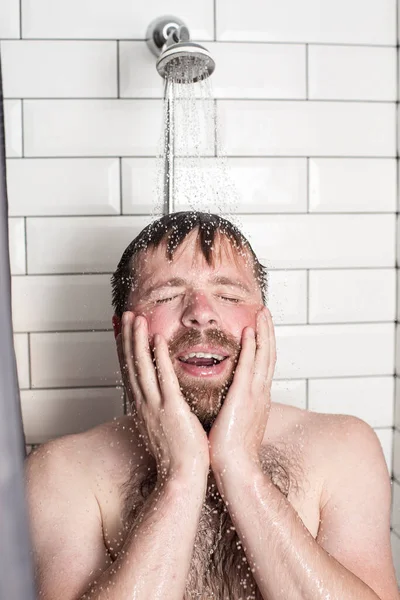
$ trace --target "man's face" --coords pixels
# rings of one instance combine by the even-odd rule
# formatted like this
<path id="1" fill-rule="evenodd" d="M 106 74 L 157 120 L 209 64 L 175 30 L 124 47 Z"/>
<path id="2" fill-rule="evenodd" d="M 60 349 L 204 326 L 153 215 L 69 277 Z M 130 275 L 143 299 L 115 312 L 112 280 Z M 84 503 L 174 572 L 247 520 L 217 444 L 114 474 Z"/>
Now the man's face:
<path id="1" fill-rule="evenodd" d="M 167 260 L 164 243 L 156 249 L 149 249 L 140 260 L 140 274 L 135 288 L 131 293 L 127 309 L 147 317 L 150 345 L 153 346 L 154 334 L 160 333 L 167 341 L 173 366 L 185 398 L 208 432 L 220 409 L 232 380 L 240 349 L 242 331 L 247 326 L 255 327 L 257 311 L 262 307 L 261 291 L 254 275 L 252 259 L 246 255 L 241 257 L 224 236 L 214 244 L 218 259 L 213 267 L 208 265 L 197 244 L 197 230 L 193 230 L 176 250 L 172 261 Z"/>

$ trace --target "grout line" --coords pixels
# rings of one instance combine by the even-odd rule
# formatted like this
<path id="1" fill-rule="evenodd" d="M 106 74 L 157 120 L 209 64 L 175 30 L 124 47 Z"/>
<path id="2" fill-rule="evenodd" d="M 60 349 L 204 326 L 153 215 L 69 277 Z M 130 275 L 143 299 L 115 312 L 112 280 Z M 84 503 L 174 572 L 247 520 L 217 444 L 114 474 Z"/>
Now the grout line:
<path id="1" fill-rule="evenodd" d="M 254 217 L 266 216 L 264 217 L 283 216 L 287 217 L 294 216 L 316 216 L 320 217 L 335 216 L 341 217 L 354 216 L 395 216 L 399 213 L 392 211 L 378 211 L 336 212 L 321 212 L 313 211 L 309 214 L 306 210 L 301 212 L 294 211 L 280 212 L 276 211 L 264 212 L 236 212 L 235 214 L 239 216 Z M 78 218 L 83 217 L 87 218 L 118 217 L 121 215 L 109 213 L 100 213 L 90 214 L 80 213 L 76 214 L 73 213 L 69 214 L 50 214 L 36 215 L 32 214 L 16 215 L 10 215 L 10 218 L 18 218 L 22 216 L 33 219 L 44 218 L 62 218 L 66 217 L 71 218 Z M 153 217 L 152 213 L 125 213 L 124 216 L 135 217 Z M 111 158 L 123 159 L 127 157 L 113 157 Z M 210 158 L 215 158 L 214 156 Z"/>
<path id="2" fill-rule="evenodd" d="M 306 99 L 309 100 L 309 54 L 308 50 L 309 44 L 305 44 L 305 67 L 306 73 L 305 71 L 306 81 Z"/>
<path id="3" fill-rule="evenodd" d="M 24 234 L 25 254 L 25 273 L 22 275 L 26 276 L 30 274 L 28 271 L 28 263 L 27 244 L 27 217 L 23 217 L 24 221 Z"/>
<path id="4" fill-rule="evenodd" d="M 310 42 L 306 40 L 288 41 L 283 40 L 279 41 L 251 40 L 215 40 L 211 37 L 206 39 L 196 38 L 195 42 L 207 44 L 207 43 L 214 42 L 221 44 L 268 45 L 273 46 L 290 45 L 299 46 L 307 44 L 311 46 L 326 46 L 374 48 L 396 48 L 397 43 L 391 44 L 356 43 L 348 42 Z M 33 37 L 25 36 L 24 39 L 31 42 L 40 41 L 44 42 L 73 41 L 80 42 L 84 41 L 88 42 L 97 41 L 112 41 L 116 37 L 89 37 L 80 37 L 76 38 L 70 37 Z M 140 42 L 144 44 L 146 42 L 146 38 L 124 38 L 119 36 L 118 39 L 123 42 Z M 15 37 L 3 37 L 2 40 L 7 41 L 15 41 Z"/>
<path id="5" fill-rule="evenodd" d="M 323 327 L 332 328 L 344 326 L 354 327 L 358 328 L 360 326 L 391 325 L 394 321 L 378 321 L 356 322 L 352 321 L 350 322 L 311 323 L 292 323 L 288 322 L 284 323 L 274 323 L 275 328 L 289 327 L 293 328 L 297 327 L 301 327 L 309 329 L 316 327 Z M 89 327 L 86 329 L 62 329 L 58 327 L 54 330 L 45 330 L 31 331 L 28 333 L 41 335 L 44 334 L 48 335 L 67 334 L 98 333 L 105 333 L 114 331 L 112 328 L 95 328 L 87 326 Z M 385 373 L 387 374 L 379 375 L 374 374 L 370 377 L 379 377 L 383 376 L 388 377 L 393 377 L 393 373 Z M 14 331 L 14 333 L 22 334 L 28 332 L 24 331 Z M 361 375 L 358 377 L 365 377 L 368 375 Z M 353 375 L 347 377 L 353 378 Z M 329 378 L 332 376 L 325 376 Z M 315 377 L 318 379 L 321 377 Z M 299 377 L 294 378 L 298 379 Z"/>
<path id="6" fill-rule="evenodd" d="M 21 158 L 25 158 L 24 130 L 24 100 L 21 100 L 21 155 L 22 153 Z"/>
<path id="7" fill-rule="evenodd" d="M 214 42 L 218 41 L 217 40 L 217 17 L 216 10 L 217 12 L 216 0 L 214 0 L 213 3 L 213 14 L 214 20 L 213 18 L 214 36 Z"/>
<path id="8" fill-rule="evenodd" d="M 355 159 L 359 160 L 362 159 L 366 161 L 371 160 L 396 160 L 396 157 L 392 155 L 379 156 L 351 155 L 346 156 L 342 155 L 294 155 L 258 154 L 254 155 L 250 154 L 243 155 L 237 154 L 225 154 L 227 159 L 257 159 L 280 160 L 290 159 L 303 160 L 307 158 L 336 160 L 341 159 L 350 160 Z M 119 158 L 122 154 L 90 155 L 56 155 L 50 156 L 46 155 L 24 156 L 30 160 L 41 159 L 49 160 L 64 159 L 72 160 L 77 159 L 84 159 Z M 124 154 L 122 158 L 127 158 L 139 160 L 151 158 L 156 159 L 160 157 L 156 154 Z M 176 158 L 183 159 L 194 159 L 192 158 L 211 159 L 215 157 L 211 154 L 205 154 L 203 155 L 176 155 Z M 22 157 L 9 157 L 8 160 L 17 160 Z"/>
<path id="9" fill-rule="evenodd" d="M 393 106 L 393 100 L 389 99 L 368 99 L 318 98 L 309 99 L 305 98 L 283 97 L 248 97 L 244 96 L 240 97 L 221 97 L 214 95 L 214 97 L 205 99 L 197 98 L 198 102 L 212 101 L 216 99 L 225 102 L 261 102 L 270 103 L 274 102 L 298 104 L 310 103 L 319 104 L 323 103 L 340 104 L 363 104 L 384 105 Z M 54 102 L 59 101 L 68 101 L 72 102 L 77 101 L 117 101 L 122 99 L 132 101 L 155 101 L 159 103 L 163 99 L 163 95 L 151 96 L 129 96 L 125 95 L 121 98 L 114 95 L 107 96 L 102 96 L 40 96 L 24 96 L 23 100 L 41 101 L 43 102 L 50 101 Z M 9 96 L 5 96 L 5 100 L 21 100 L 21 97 Z"/>
<path id="10" fill-rule="evenodd" d="M 29 385 L 29 389 L 33 388 L 32 387 L 32 373 L 31 354 L 31 343 L 30 332 L 28 332 L 28 365 Z"/>
<path id="11" fill-rule="evenodd" d="M 116 48 L 117 54 L 116 58 L 117 60 L 117 98 L 120 99 L 120 51 L 119 40 L 117 40 L 117 44 Z"/>
<path id="12" fill-rule="evenodd" d="M 119 157 L 119 176 L 120 196 L 120 214 L 122 217 L 123 207 L 123 194 L 122 175 L 122 157 Z"/>
<path id="13" fill-rule="evenodd" d="M 19 31 L 20 39 L 22 39 L 22 0 L 19 0 Z"/>

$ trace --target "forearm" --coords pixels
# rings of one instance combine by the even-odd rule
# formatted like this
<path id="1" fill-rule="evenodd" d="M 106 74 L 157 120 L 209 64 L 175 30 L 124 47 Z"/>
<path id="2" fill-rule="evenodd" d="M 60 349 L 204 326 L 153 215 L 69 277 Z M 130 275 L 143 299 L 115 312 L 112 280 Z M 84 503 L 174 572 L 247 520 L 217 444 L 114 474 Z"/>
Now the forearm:
<path id="1" fill-rule="evenodd" d="M 216 480 L 226 502 L 234 525 L 242 542 L 245 553 L 255 579 L 263 598 L 273 600 L 288 598 L 292 600 L 323 600 L 327 598 L 353 600 L 379 600 L 374 591 L 325 551 L 314 539 L 292 506 L 271 481 L 257 466 L 247 463 L 226 470 L 222 477 L 217 475 Z"/>
<path id="2" fill-rule="evenodd" d="M 156 485 L 133 526 L 117 559 L 101 576 L 82 598 L 93 600 L 147 600 L 151 598 L 163 598 L 163 600 L 182 600 L 192 555 L 195 537 L 206 487 L 206 475 L 203 482 L 178 476 L 173 480 L 166 480 L 163 486 Z"/>

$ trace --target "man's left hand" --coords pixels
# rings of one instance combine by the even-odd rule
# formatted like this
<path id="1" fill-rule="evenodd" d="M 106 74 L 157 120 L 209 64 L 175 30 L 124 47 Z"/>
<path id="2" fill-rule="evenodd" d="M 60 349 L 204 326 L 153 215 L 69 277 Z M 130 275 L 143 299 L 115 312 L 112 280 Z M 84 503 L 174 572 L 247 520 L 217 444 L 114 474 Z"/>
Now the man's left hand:
<path id="1" fill-rule="evenodd" d="M 252 327 L 246 327 L 242 333 L 242 346 L 239 359 L 231 386 L 218 415 L 209 433 L 210 459 L 211 469 L 220 471 L 230 464 L 243 459 L 259 461 L 258 455 L 265 432 L 269 416 L 271 404 L 271 387 L 276 361 L 276 344 L 271 314 L 268 308 L 264 307 L 257 313 L 256 326 L 256 333 Z"/>

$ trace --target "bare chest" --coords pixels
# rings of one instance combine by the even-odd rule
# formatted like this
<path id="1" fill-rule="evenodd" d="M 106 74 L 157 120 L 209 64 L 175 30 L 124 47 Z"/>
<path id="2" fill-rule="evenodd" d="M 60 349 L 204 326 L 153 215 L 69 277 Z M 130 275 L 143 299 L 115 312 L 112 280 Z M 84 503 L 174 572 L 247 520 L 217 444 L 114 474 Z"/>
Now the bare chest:
<path id="1" fill-rule="evenodd" d="M 240 540 L 231 520 L 229 512 L 219 494 L 212 477 L 209 482 L 198 525 L 184 599 L 214 600 L 262 600 L 248 563 Z M 302 433 L 288 437 L 284 443 L 268 443 L 261 449 L 260 458 L 263 471 L 291 504 L 315 540 L 318 532 L 320 516 L 320 503 L 323 480 L 320 467 L 313 457 L 318 455 L 317 449 L 311 450 L 312 446 L 310 436 L 305 435 L 304 427 Z M 135 521 L 139 513 L 153 489 L 156 481 L 156 472 L 143 469 L 143 475 L 127 475 L 113 495 L 109 493 L 107 502 L 101 502 L 103 518 L 104 539 L 111 557 L 114 561 L 123 547 L 128 530 Z M 268 555 L 269 548 L 266 540 L 265 551 Z"/>

